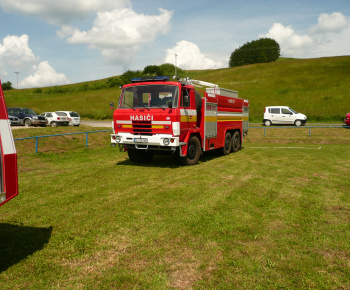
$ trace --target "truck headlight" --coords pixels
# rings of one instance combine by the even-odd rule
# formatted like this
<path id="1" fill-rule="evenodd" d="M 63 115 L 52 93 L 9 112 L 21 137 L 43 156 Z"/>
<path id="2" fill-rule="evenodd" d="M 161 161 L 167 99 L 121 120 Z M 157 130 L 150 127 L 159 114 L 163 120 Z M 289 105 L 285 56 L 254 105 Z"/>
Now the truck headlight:
<path id="1" fill-rule="evenodd" d="M 121 137 L 119 136 L 117 136 L 115 140 L 116 140 L 117 143 L 120 143 L 121 141 Z"/>
<path id="2" fill-rule="evenodd" d="M 166 146 L 168 146 L 170 143 L 170 139 L 168 138 L 164 138 L 163 140 L 163 144 Z"/>

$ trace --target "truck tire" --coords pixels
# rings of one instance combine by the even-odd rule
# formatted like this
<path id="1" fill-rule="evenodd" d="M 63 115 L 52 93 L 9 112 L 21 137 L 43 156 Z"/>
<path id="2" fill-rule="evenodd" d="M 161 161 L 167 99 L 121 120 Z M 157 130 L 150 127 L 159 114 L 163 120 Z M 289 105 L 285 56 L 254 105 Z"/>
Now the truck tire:
<path id="1" fill-rule="evenodd" d="M 228 132 L 227 132 L 225 137 L 224 146 L 222 149 L 222 151 L 223 155 L 227 155 L 230 154 L 232 147 L 232 141 L 231 134 Z"/>
<path id="2" fill-rule="evenodd" d="M 138 149 L 131 148 L 127 150 L 129 158 L 132 162 L 139 163 L 150 162 L 153 158 L 153 154 L 152 152 Z"/>
<path id="3" fill-rule="evenodd" d="M 200 93 L 197 91 L 195 91 L 195 98 L 196 108 L 197 112 L 201 110 L 202 106 L 202 99 Z"/>
<path id="4" fill-rule="evenodd" d="M 31 125 L 31 120 L 30 119 L 26 119 L 24 120 L 24 124 L 26 127 L 30 127 Z"/>
<path id="5" fill-rule="evenodd" d="M 294 124 L 296 125 L 294 126 L 298 126 L 298 127 L 302 125 L 302 122 L 300 120 L 296 120 Z"/>
<path id="6" fill-rule="evenodd" d="M 240 150 L 241 148 L 241 139 L 240 134 L 237 130 L 233 135 L 231 144 L 232 144 L 231 150 L 232 152 L 236 152 Z"/>
<path id="7" fill-rule="evenodd" d="M 194 165 L 199 162 L 198 161 L 200 157 L 201 153 L 201 145 L 199 140 L 196 136 L 192 136 L 189 141 L 188 143 L 187 156 L 181 157 L 180 158 L 180 162 L 184 165 Z"/>

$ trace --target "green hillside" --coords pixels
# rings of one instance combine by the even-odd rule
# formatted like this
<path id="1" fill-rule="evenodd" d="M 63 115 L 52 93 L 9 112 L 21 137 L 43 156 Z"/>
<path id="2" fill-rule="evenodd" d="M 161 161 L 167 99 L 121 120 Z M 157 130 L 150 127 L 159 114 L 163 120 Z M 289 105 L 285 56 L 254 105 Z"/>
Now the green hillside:
<path id="1" fill-rule="evenodd" d="M 350 56 L 310 59 L 283 59 L 273 63 L 257 64 L 233 68 L 211 70 L 189 71 L 188 75 L 192 78 L 215 83 L 224 88 L 238 91 L 240 97 L 250 100 L 250 122 L 262 122 L 264 106 L 277 105 L 286 105 L 307 115 L 310 122 L 327 121 L 341 122 L 346 113 L 350 112 Z M 115 77 L 91 82 L 46 88 L 39 90 L 29 89 L 5 91 L 7 106 L 29 107 L 38 113 L 45 111 L 66 110 L 74 110 L 80 113 L 83 118 L 98 119 L 112 119 L 112 112 L 109 108 L 109 103 L 117 101 L 120 91 L 113 81 Z"/>

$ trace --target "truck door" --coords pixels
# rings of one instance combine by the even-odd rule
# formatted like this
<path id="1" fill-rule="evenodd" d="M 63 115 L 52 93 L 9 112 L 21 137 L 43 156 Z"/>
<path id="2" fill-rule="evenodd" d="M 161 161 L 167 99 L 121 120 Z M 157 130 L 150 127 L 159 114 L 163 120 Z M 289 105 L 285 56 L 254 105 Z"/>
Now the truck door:
<path id="1" fill-rule="evenodd" d="M 2 89 L 0 81 L 0 206 L 7 202 L 18 194 L 18 188 L 17 165 L 17 155 L 15 147 L 9 120 L 8 117 L 6 106 Z"/>
<path id="2" fill-rule="evenodd" d="M 181 134 L 186 133 L 187 135 L 188 130 L 193 128 L 196 127 L 197 117 L 197 113 L 195 108 L 194 95 L 194 91 L 189 89 L 183 88 L 181 94 L 180 112 L 181 116 L 181 124 L 180 126 L 181 130 Z"/>

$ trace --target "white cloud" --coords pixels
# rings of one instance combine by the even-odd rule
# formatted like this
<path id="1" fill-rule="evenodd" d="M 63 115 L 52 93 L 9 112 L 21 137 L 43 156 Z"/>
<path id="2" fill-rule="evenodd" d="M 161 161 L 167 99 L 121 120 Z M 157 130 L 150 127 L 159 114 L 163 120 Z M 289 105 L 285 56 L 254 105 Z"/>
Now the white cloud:
<path id="1" fill-rule="evenodd" d="M 24 67 L 29 64 L 33 64 L 37 59 L 32 51 L 29 46 L 29 38 L 25 33 L 21 36 L 8 36 L 3 39 L 3 44 L 0 43 L 0 68 L 8 65 L 19 69 Z"/>
<path id="2" fill-rule="evenodd" d="M 319 15 L 317 24 L 309 28 L 309 34 L 300 35 L 293 30 L 291 26 L 285 26 L 280 23 L 274 23 L 269 30 L 267 34 L 260 34 L 259 37 L 268 37 L 276 40 L 280 44 L 282 56 L 297 57 L 320 57 L 327 56 L 348 55 L 349 53 L 348 47 L 350 47 L 350 30 L 348 18 L 341 13 L 337 12 L 330 14 L 323 13 Z"/>
<path id="3" fill-rule="evenodd" d="M 293 30 L 291 26 L 285 26 L 280 23 L 274 23 L 267 34 L 262 34 L 258 37 L 266 37 L 271 38 L 275 40 L 279 43 L 281 50 L 281 55 L 285 56 L 300 57 L 305 54 L 306 50 L 313 46 L 314 42 L 310 36 L 306 35 L 299 35 Z"/>
<path id="4" fill-rule="evenodd" d="M 173 12 L 163 9 L 159 9 L 160 15 L 149 15 L 139 14 L 128 8 L 123 9 L 115 9 L 111 11 L 101 12 L 98 13 L 91 29 L 87 31 L 81 31 L 70 26 L 64 26 L 57 34 L 63 38 L 67 37 L 67 42 L 73 44 L 86 44 L 92 48 L 101 50 L 101 54 L 110 62 L 125 65 L 129 63 L 134 53 L 143 45 L 154 41 L 158 34 L 165 34 L 170 28 L 170 22 Z"/>
<path id="5" fill-rule="evenodd" d="M 63 0 L 56 1 L 38 0 L 0 0 L 0 6 L 5 11 L 11 13 L 19 13 L 34 16 L 47 22 L 58 25 L 70 23 L 69 22 L 74 19 L 81 19 L 92 13 L 95 13 L 99 11 L 105 11 L 118 8 L 131 7 L 131 3 L 130 0 Z"/>
<path id="6" fill-rule="evenodd" d="M 57 73 L 49 64 L 47 61 L 42 62 L 37 66 L 35 64 L 39 62 L 40 58 L 35 56 L 29 45 L 29 38 L 25 33 L 21 36 L 9 35 L 3 39 L 3 44 L 0 43 L 0 76 L 8 76 L 8 72 L 12 73 L 16 71 L 20 72 L 20 77 L 25 77 L 30 70 L 34 70 L 33 75 L 28 76 L 20 83 L 19 87 L 22 88 L 26 87 L 49 86 L 50 84 L 54 85 L 65 84 L 69 83 L 69 82 L 65 75 Z"/>
<path id="7" fill-rule="evenodd" d="M 40 62 L 38 66 L 33 66 L 33 70 L 34 70 L 33 74 L 27 77 L 22 81 L 20 83 L 20 87 L 23 88 L 27 88 L 40 87 L 58 85 L 63 85 L 68 84 L 70 83 L 66 76 L 63 74 L 57 73 L 54 68 L 51 67 L 47 61 L 42 61 L 44 62 Z"/>
<path id="8" fill-rule="evenodd" d="M 175 58 L 175 54 L 177 55 L 176 60 L 176 65 L 182 69 L 214 69 L 226 66 L 226 64 L 224 64 L 220 61 L 216 61 L 210 58 L 201 52 L 198 46 L 191 42 L 184 40 L 177 42 L 177 44 L 174 48 L 166 50 L 168 51 L 164 60 L 166 63 L 170 63 L 174 64 Z"/>
<path id="9" fill-rule="evenodd" d="M 335 33 L 339 33 L 348 26 L 349 22 L 348 20 L 342 13 L 338 12 L 333 12 L 335 13 L 329 14 L 323 13 L 319 15 L 317 25 L 311 28 L 310 31 L 312 33 L 329 33 L 327 32 Z"/>

